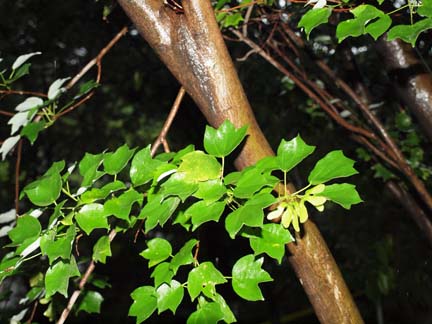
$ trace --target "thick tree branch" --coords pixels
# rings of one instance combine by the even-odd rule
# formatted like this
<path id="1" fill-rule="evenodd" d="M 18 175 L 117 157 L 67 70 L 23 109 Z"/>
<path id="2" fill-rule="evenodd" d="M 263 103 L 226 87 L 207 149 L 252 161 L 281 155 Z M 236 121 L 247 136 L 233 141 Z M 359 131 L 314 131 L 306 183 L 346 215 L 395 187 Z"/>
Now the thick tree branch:
<path id="1" fill-rule="evenodd" d="M 235 164 L 240 169 L 256 162 L 263 157 L 274 154 L 272 150 L 257 124 L 221 35 L 209 0 L 195 0 L 183 1 L 185 14 L 177 15 L 159 0 L 119 0 L 120 4 L 135 24 L 142 35 L 148 42 L 198 105 L 210 124 L 217 126 L 227 118 L 237 126 L 249 125 L 249 136 Z M 298 237 L 296 243 L 287 245 L 292 254 L 290 260 L 301 283 L 302 283 L 320 321 L 324 323 L 359 323 L 363 322 L 350 293 L 335 262 L 317 228 L 312 222 L 308 221 L 304 227 L 305 233 L 303 237 Z"/>

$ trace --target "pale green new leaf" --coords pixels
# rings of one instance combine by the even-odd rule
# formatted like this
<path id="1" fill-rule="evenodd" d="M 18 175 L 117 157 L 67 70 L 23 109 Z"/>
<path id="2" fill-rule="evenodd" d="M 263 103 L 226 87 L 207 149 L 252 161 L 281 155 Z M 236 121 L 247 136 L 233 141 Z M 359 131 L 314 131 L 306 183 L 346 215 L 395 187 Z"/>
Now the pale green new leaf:
<path id="1" fill-rule="evenodd" d="M 184 173 L 185 177 L 184 178 L 185 181 L 192 182 L 206 181 L 219 178 L 221 176 L 222 168 L 220 164 L 214 156 L 205 153 L 201 151 L 194 151 L 187 154 L 182 157 L 182 162 L 179 167 L 178 170 L 179 173 Z"/>

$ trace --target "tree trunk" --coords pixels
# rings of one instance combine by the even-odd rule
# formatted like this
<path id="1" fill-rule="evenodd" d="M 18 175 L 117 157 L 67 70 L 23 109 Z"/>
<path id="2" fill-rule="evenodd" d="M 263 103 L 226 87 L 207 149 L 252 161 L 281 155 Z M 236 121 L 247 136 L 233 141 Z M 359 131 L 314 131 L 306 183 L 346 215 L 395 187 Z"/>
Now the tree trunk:
<path id="1" fill-rule="evenodd" d="M 120 4 L 129 16 L 143 36 L 197 104 L 210 124 L 218 126 L 227 118 L 237 126 L 249 125 L 247 141 L 235 162 L 237 168 L 241 169 L 256 162 L 263 157 L 274 154 L 256 121 L 222 37 L 209 0 L 195 0 L 183 1 L 185 14 L 178 14 L 164 5 L 161 0 L 118 0 Z M 317 316 L 322 323 L 364 323 L 339 270 L 319 231 L 312 222 L 308 221 L 304 227 L 304 235 L 297 238 L 296 243 L 289 244 L 288 248 L 291 253 L 290 261 L 312 304 Z"/>
<path id="2" fill-rule="evenodd" d="M 424 67 L 410 45 L 398 39 L 389 42 L 382 39 L 377 44 L 377 48 L 383 57 L 383 61 L 386 65 L 389 74 L 397 91 L 393 91 L 400 96 L 404 103 L 416 117 L 424 132 L 432 142 L 432 75 Z"/>

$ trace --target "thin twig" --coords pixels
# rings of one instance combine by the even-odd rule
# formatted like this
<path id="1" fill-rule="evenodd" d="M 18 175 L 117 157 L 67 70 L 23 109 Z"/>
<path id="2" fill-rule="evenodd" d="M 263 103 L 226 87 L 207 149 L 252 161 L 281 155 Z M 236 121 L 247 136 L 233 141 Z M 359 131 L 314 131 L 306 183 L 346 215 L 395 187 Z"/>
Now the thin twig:
<path id="1" fill-rule="evenodd" d="M 8 112 L 9 111 L 0 110 L 0 115 L 9 116 L 11 117 L 15 115 L 14 113 Z"/>
<path id="2" fill-rule="evenodd" d="M 22 152 L 22 139 L 20 139 L 18 143 L 17 152 L 17 157 L 15 167 L 15 210 L 16 216 L 18 216 L 19 210 L 19 197 L 20 185 L 19 181 L 20 171 Z"/>
<path id="3" fill-rule="evenodd" d="M 315 101 L 340 125 L 354 133 L 360 134 L 366 137 L 375 140 L 378 138 L 375 135 L 375 134 L 363 128 L 355 126 L 351 124 L 346 121 L 337 113 L 324 101 L 311 90 L 300 80 L 272 57 L 268 54 L 249 38 L 243 37 L 242 33 L 235 30 L 231 30 L 236 36 L 251 48 L 256 50 L 259 55 L 261 56 L 275 67 L 281 72 L 295 82 L 297 86 L 303 90 L 309 97 Z"/>
<path id="4" fill-rule="evenodd" d="M 31 91 L 12 90 L 11 90 L 0 90 L 0 94 L 11 95 L 11 94 L 24 95 L 28 95 L 37 96 L 45 98 L 47 97 L 47 94 L 39 92 Z"/>
<path id="5" fill-rule="evenodd" d="M 252 13 L 254 6 L 254 4 L 252 4 L 252 5 L 248 7 L 243 24 L 242 31 L 244 36 L 247 37 L 248 35 L 247 26 L 248 28 L 248 23 Z"/>
<path id="6" fill-rule="evenodd" d="M 78 74 L 69 81 L 65 88 L 68 90 L 74 86 L 94 65 L 98 64 L 101 60 L 114 45 L 118 42 L 121 37 L 125 35 L 127 31 L 127 27 L 123 27 L 107 45 L 99 52 L 97 56 L 87 63 Z"/>
<path id="7" fill-rule="evenodd" d="M 34 303 L 32 310 L 32 311 L 29 318 L 26 322 L 26 324 L 31 324 L 35 315 L 37 307 L 39 303 L 38 304 L 38 300 L 37 299 Z"/>
<path id="8" fill-rule="evenodd" d="M 159 135 L 153 144 L 151 148 L 151 155 L 154 156 L 157 150 L 161 144 L 162 144 L 166 145 L 164 143 L 166 140 L 166 136 L 178 111 L 181 102 L 185 94 L 185 88 L 181 87 L 173 104 L 170 112 L 165 122 Z"/>

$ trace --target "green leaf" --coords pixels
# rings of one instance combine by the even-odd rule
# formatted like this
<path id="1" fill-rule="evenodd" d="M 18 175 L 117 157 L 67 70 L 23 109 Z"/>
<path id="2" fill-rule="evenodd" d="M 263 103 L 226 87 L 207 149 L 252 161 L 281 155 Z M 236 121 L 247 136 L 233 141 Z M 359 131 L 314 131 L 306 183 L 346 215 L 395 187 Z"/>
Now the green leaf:
<path id="1" fill-rule="evenodd" d="M 425 18 L 411 25 L 399 25 L 392 27 L 389 31 L 387 35 L 387 40 L 390 41 L 399 38 L 408 43 L 409 43 L 414 47 L 417 39 L 420 34 L 425 31 L 432 28 L 432 18 Z"/>
<path id="2" fill-rule="evenodd" d="M 242 198 L 250 198 L 254 194 L 265 186 L 272 187 L 279 181 L 276 177 L 267 177 L 262 174 L 257 168 L 251 168 L 244 171 L 239 179 L 233 192 L 235 197 Z"/>
<path id="3" fill-rule="evenodd" d="M 170 242 L 162 238 L 155 238 L 147 242 L 148 248 L 140 253 L 141 256 L 149 260 L 149 267 L 152 267 L 165 260 L 170 256 L 172 252 L 172 248 Z"/>
<path id="4" fill-rule="evenodd" d="M 198 190 L 192 195 L 195 197 L 200 199 L 205 200 L 208 202 L 213 202 L 219 200 L 222 196 L 226 194 L 227 190 L 227 189 L 224 185 L 221 179 L 213 179 L 215 180 L 211 180 L 203 182 L 199 182 L 198 185 Z"/>
<path id="5" fill-rule="evenodd" d="M 312 9 L 308 11 L 303 15 L 298 24 L 298 27 L 301 28 L 303 27 L 307 36 L 307 39 L 309 39 L 310 34 L 313 29 L 320 25 L 328 22 L 328 18 L 330 17 L 332 10 L 331 8 L 320 8 L 318 9 Z"/>
<path id="6" fill-rule="evenodd" d="M 105 202 L 104 208 L 106 215 L 113 215 L 118 218 L 124 220 L 129 221 L 129 217 L 132 207 L 134 203 L 142 204 L 143 195 L 134 190 L 131 187 L 128 191 L 124 192 L 121 196 L 113 198 Z"/>
<path id="7" fill-rule="evenodd" d="M 226 217 L 225 223 L 225 227 L 231 238 L 234 239 L 235 235 L 239 232 L 241 228 L 245 225 L 252 227 L 262 227 L 264 217 L 263 208 L 268 207 L 276 201 L 276 198 L 269 194 L 263 193 L 265 194 L 259 194 L 255 196 L 251 199 L 246 202 L 245 205 L 240 207 L 231 213 Z"/>
<path id="8" fill-rule="evenodd" d="M 162 262 L 156 266 L 151 275 L 151 278 L 155 279 L 154 280 L 154 285 L 157 289 L 162 283 L 170 283 L 174 275 L 174 271 L 171 268 L 171 266 L 169 262 Z"/>
<path id="9" fill-rule="evenodd" d="M 421 6 L 417 8 L 417 13 L 422 16 L 432 18 L 432 1 L 424 0 L 426 1 L 422 1 Z"/>
<path id="10" fill-rule="evenodd" d="M 260 231 L 259 231 L 254 235 L 248 235 L 251 247 L 256 255 L 263 253 L 265 253 L 269 256 L 277 260 L 280 265 L 282 260 L 282 259 L 285 254 L 286 244 L 294 241 L 294 240 L 289 231 L 279 224 L 270 223 L 272 224 L 265 224 Z"/>
<path id="11" fill-rule="evenodd" d="M 168 309 L 172 311 L 173 314 L 175 314 L 177 308 L 181 302 L 183 298 L 184 294 L 184 288 L 179 282 L 175 280 L 171 280 L 171 284 L 164 283 L 159 286 L 156 291 L 157 302 L 158 314 Z"/>
<path id="12" fill-rule="evenodd" d="M 176 197 L 170 197 L 165 200 L 161 203 L 161 196 L 157 195 L 149 202 L 145 205 L 138 217 L 138 219 L 146 219 L 145 224 L 145 232 L 147 233 L 154 228 L 155 228 L 159 223 L 162 227 L 175 211 L 180 202 L 180 199 Z"/>
<path id="13" fill-rule="evenodd" d="M 49 230 L 41 237 L 40 246 L 42 254 L 48 256 L 50 266 L 58 257 L 66 260 L 70 259 L 73 243 L 75 238 L 76 230 L 75 224 L 67 228 L 67 230 L 65 234 L 58 235 L 55 230 Z"/>
<path id="14" fill-rule="evenodd" d="M 104 199 L 109 195 L 112 193 L 126 188 L 125 184 L 123 182 L 116 180 L 118 181 L 111 182 L 107 184 L 101 188 L 94 188 L 90 190 L 83 193 L 79 198 L 79 200 L 81 204 L 85 204 L 92 203 L 97 200 Z"/>
<path id="15" fill-rule="evenodd" d="M 174 273 L 176 273 L 179 267 L 183 265 L 187 265 L 193 263 L 194 261 L 193 255 L 191 250 L 195 247 L 198 241 L 196 239 L 192 239 L 187 242 L 184 245 L 177 254 L 174 255 L 171 261 L 171 268 L 173 269 Z"/>
<path id="16" fill-rule="evenodd" d="M 104 153 L 94 155 L 86 152 L 84 157 L 79 163 L 79 169 L 80 173 L 83 177 L 83 180 L 81 184 L 82 187 L 86 187 L 90 185 L 95 181 L 105 174 L 104 172 L 98 171 L 98 169 L 104 158 Z"/>
<path id="17" fill-rule="evenodd" d="M 245 20 L 244 19 L 241 13 L 233 13 L 235 14 L 226 15 L 223 20 L 222 25 L 224 28 L 233 27 L 238 27 L 239 23 Z"/>
<path id="18" fill-rule="evenodd" d="M 112 256 L 110 242 L 109 238 L 107 235 L 100 237 L 96 243 L 93 248 L 93 257 L 92 257 L 95 262 L 100 262 L 104 264 L 106 263 L 106 258 Z"/>
<path id="19" fill-rule="evenodd" d="M 82 207 L 75 217 L 78 224 L 84 231 L 88 236 L 95 228 L 101 228 L 108 229 L 109 227 L 103 205 L 95 203 L 91 203 Z"/>
<path id="20" fill-rule="evenodd" d="M 308 156 L 313 153 L 316 147 L 307 145 L 298 134 L 296 137 L 289 141 L 282 140 L 277 150 L 277 157 L 276 157 L 279 169 L 285 172 L 288 172 L 302 161 Z"/>
<path id="21" fill-rule="evenodd" d="M 133 155 L 136 149 L 131 149 L 125 144 L 118 148 L 115 152 L 111 153 L 106 153 L 103 162 L 105 172 L 111 175 L 115 175 L 119 173 L 126 165 Z"/>
<path id="22" fill-rule="evenodd" d="M 8 235 L 14 245 L 18 245 L 22 243 L 26 240 L 35 238 L 39 236 L 41 232 L 41 226 L 38 220 L 34 217 L 27 215 L 23 215 L 25 216 L 18 217 L 16 227 L 9 231 Z"/>
<path id="23" fill-rule="evenodd" d="M 132 292 L 131 296 L 134 301 L 129 310 L 128 315 L 136 317 L 136 323 L 141 323 L 150 317 L 157 308 L 157 303 L 156 292 L 154 287 L 148 286 L 144 286 L 136 289 Z"/>
<path id="24" fill-rule="evenodd" d="M 133 158 L 131 164 L 130 175 L 132 182 L 135 186 L 141 185 L 146 183 L 153 179 L 155 170 L 161 165 L 165 163 L 160 161 L 161 160 L 152 159 L 150 152 L 150 145 L 145 148 L 137 152 Z"/>
<path id="25" fill-rule="evenodd" d="M 207 152 L 212 155 L 218 157 L 224 157 L 230 154 L 243 140 L 245 138 L 248 126 L 244 126 L 238 129 L 228 120 L 225 120 L 220 127 L 216 129 L 210 126 L 206 126 L 204 137 L 204 147 Z"/>
<path id="26" fill-rule="evenodd" d="M 179 167 L 178 170 L 179 173 L 184 173 L 185 177 L 184 180 L 190 182 L 206 181 L 219 178 L 221 176 L 222 168 L 220 164 L 214 156 L 208 155 L 201 151 L 195 151 L 190 153 L 189 153 L 182 157 L 182 162 Z"/>
<path id="27" fill-rule="evenodd" d="M 352 205 L 357 204 L 363 201 L 360 197 L 354 185 L 346 183 L 338 184 L 329 185 L 325 186 L 324 191 L 314 196 L 320 196 L 325 197 L 330 200 L 340 205 L 346 209 L 350 209 Z"/>
<path id="28" fill-rule="evenodd" d="M 262 258 L 255 260 L 254 255 L 246 255 L 238 260 L 233 267 L 232 272 L 232 285 L 235 292 L 241 297 L 247 300 L 252 301 L 264 300 L 260 289 L 258 285 L 259 283 L 268 282 L 273 280 L 267 272 L 261 268 L 264 259 Z"/>
<path id="29" fill-rule="evenodd" d="M 77 312 L 84 311 L 88 313 L 94 313 L 99 314 L 101 305 L 104 299 L 102 295 L 98 292 L 94 291 L 86 291 L 82 299 L 79 303 Z"/>
<path id="30" fill-rule="evenodd" d="M 214 302 L 206 303 L 190 315 L 187 321 L 187 324 L 216 324 L 220 321 L 224 319 L 224 314 L 220 307 L 219 303 Z"/>
<path id="31" fill-rule="evenodd" d="M 76 99 L 88 93 L 92 90 L 98 87 L 100 85 L 94 80 L 88 80 L 88 81 L 80 85 L 79 91 L 78 92 L 74 99 Z"/>
<path id="32" fill-rule="evenodd" d="M 173 173 L 168 180 L 163 183 L 161 187 L 164 198 L 172 195 L 177 196 L 184 202 L 187 198 L 193 194 L 198 188 L 198 184 L 189 182 L 185 180 L 187 176 L 183 173 Z"/>
<path id="33" fill-rule="evenodd" d="M 349 36 L 357 37 L 364 34 L 369 33 L 375 40 L 385 32 L 390 26 L 392 22 L 390 17 L 382 11 L 371 5 L 360 5 L 351 10 L 351 13 L 356 17 L 353 19 L 349 19 L 338 24 L 336 33 L 339 43 Z"/>
<path id="34" fill-rule="evenodd" d="M 216 269 L 212 262 L 204 262 L 197 267 L 193 269 L 189 272 L 187 283 L 187 288 L 192 301 L 202 292 L 208 297 L 211 298 L 216 294 L 215 285 L 227 282 L 223 275 Z"/>
<path id="35" fill-rule="evenodd" d="M 233 313 L 223 297 L 219 294 L 216 293 L 213 299 L 216 303 L 218 303 L 223 314 L 224 314 L 223 319 L 226 323 L 232 323 L 237 322 L 237 321 Z"/>
<path id="36" fill-rule="evenodd" d="M 32 122 L 24 126 L 20 133 L 21 136 L 26 137 L 27 137 L 31 144 L 32 145 L 33 145 L 37 138 L 40 131 L 42 131 L 45 127 L 46 123 L 44 121 L 41 121 L 37 122 Z"/>
<path id="37" fill-rule="evenodd" d="M 57 172 L 55 172 L 51 169 L 46 172 L 44 176 L 26 186 L 23 191 L 27 196 L 32 203 L 37 206 L 47 206 L 53 203 L 59 198 L 62 186 L 62 180 L 60 174 Z"/>
<path id="38" fill-rule="evenodd" d="M 395 174 L 394 174 L 388 169 L 381 164 L 379 163 L 372 166 L 372 170 L 375 170 L 373 178 L 381 178 L 385 181 L 396 178 Z"/>
<path id="39" fill-rule="evenodd" d="M 341 150 L 337 150 L 328 153 L 328 154 L 318 161 L 313 169 L 310 173 L 308 179 L 309 183 L 314 185 L 326 182 L 333 179 L 342 177 L 346 177 L 359 173 L 353 167 L 355 161 L 352 160 L 346 157 Z"/>
<path id="40" fill-rule="evenodd" d="M 31 65 L 30 63 L 27 63 L 20 66 L 20 67 L 15 70 L 13 77 L 5 82 L 8 84 L 12 83 L 24 76 L 29 74 L 29 69 Z"/>
<path id="41" fill-rule="evenodd" d="M 220 217 L 225 209 L 225 202 L 217 202 L 208 204 L 206 201 L 199 201 L 189 207 L 185 212 L 186 217 L 191 219 L 193 226 L 192 231 L 194 231 L 202 224 L 209 221 L 213 221 L 218 222 Z"/>
<path id="42" fill-rule="evenodd" d="M 68 293 L 69 279 L 72 277 L 81 276 L 79 271 L 74 257 L 72 257 L 69 262 L 65 262 L 61 260 L 49 268 L 46 273 L 45 280 L 45 290 L 46 288 L 45 298 L 49 298 L 57 292 L 61 294 L 66 297 L 68 297 Z"/>

